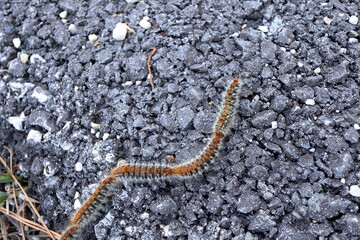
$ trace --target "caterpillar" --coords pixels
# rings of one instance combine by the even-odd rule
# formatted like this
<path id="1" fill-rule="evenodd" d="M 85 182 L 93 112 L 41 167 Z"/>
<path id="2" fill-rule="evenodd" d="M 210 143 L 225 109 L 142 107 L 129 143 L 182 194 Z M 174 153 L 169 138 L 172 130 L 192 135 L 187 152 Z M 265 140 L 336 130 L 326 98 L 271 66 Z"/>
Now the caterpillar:
<path id="1" fill-rule="evenodd" d="M 235 78 L 228 87 L 222 105 L 221 110 L 214 125 L 212 137 L 200 155 L 194 159 L 184 163 L 176 165 L 144 164 L 125 164 L 118 166 L 111 170 L 109 176 L 103 179 L 95 190 L 78 211 L 74 215 L 70 222 L 70 226 L 62 235 L 60 240 L 71 239 L 75 239 L 84 227 L 96 218 L 98 213 L 96 209 L 105 204 L 111 194 L 114 187 L 117 182 L 132 181 L 145 181 L 153 179 L 182 178 L 193 176 L 204 171 L 215 158 L 224 139 L 227 134 L 236 105 L 238 97 L 238 93 L 241 86 L 241 79 Z"/>

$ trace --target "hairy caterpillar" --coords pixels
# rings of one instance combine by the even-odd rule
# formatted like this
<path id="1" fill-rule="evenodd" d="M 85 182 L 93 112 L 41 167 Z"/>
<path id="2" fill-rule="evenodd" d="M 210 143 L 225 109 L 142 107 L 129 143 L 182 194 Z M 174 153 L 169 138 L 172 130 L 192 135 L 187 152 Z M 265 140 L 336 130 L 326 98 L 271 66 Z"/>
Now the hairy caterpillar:
<path id="1" fill-rule="evenodd" d="M 144 164 L 126 164 L 118 166 L 110 171 L 110 175 L 102 180 L 94 192 L 74 215 L 70 222 L 70 227 L 65 231 L 60 239 L 62 240 L 69 239 L 75 239 L 84 227 L 96 217 L 98 213 L 95 209 L 105 204 L 112 191 L 116 182 L 129 181 L 144 181 L 152 179 L 166 179 L 170 177 L 181 178 L 192 176 L 202 172 L 214 159 L 219 150 L 221 144 L 227 133 L 235 108 L 241 81 L 237 78 L 235 78 L 228 87 L 223 101 L 221 110 L 214 126 L 212 138 L 199 156 L 192 160 L 182 164 L 176 165 Z"/>

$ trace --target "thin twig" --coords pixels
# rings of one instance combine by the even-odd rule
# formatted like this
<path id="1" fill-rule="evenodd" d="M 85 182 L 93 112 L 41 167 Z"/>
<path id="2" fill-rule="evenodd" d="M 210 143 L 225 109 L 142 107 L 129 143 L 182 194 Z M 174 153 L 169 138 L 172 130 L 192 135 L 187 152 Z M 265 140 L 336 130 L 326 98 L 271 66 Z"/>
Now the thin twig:
<path id="1" fill-rule="evenodd" d="M 27 194 L 17 179 L 13 174 L 9 168 L 6 162 L 3 158 L 0 157 L 0 160 L 1 162 L 5 167 L 13 179 L 17 184 L 23 193 L 25 197 L 29 203 L 34 212 L 37 216 L 42 224 L 45 230 L 53 240 L 55 240 L 54 236 L 53 235 L 49 229 L 47 227 L 45 223 L 41 217 L 39 213 Z M 13 155 L 12 150 L 5 146 L 2 146 L 9 152 L 10 156 L 10 158 L 11 160 Z"/>
<path id="2" fill-rule="evenodd" d="M 149 74 L 149 81 L 153 91 L 155 87 L 153 81 L 153 77 L 151 69 L 151 65 L 150 62 L 154 54 L 156 53 L 157 49 L 155 46 L 154 48 L 149 56 L 147 60 L 147 66 Z"/>

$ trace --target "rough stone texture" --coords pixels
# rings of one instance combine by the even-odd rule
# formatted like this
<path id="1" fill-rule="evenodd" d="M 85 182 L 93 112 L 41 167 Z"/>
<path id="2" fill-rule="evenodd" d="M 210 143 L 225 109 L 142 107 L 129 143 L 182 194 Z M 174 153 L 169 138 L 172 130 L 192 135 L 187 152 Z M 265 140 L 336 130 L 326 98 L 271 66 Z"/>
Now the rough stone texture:
<path id="1" fill-rule="evenodd" d="M 234 77 L 240 77 L 244 82 L 232 127 L 216 160 L 204 174 L 183 180 L 175 179 L 142 183 L 125 182 L 119 185 L 108 203 L 83 233 L 82 239 L 187 239 L 286 239 L 357 239 L 360 235 L 358 198 L 349 194 L 349 187 L 360 183 L 359 165 L 360 133 L 353 125 L 360 124 L 359 80 L 360 60 L 359 44 L 348 38 L 358 38 L 359 26 L 349 23 L 349 17 L 359 15 L 360 4 L 354 1 L 278 1 L 142 1 L 133 4 L 122 1 L 36 1 L 4 1 L 0 5 L 0 144 L 14 149 L 14 163 L 21 167 L 14 172 L 29 179 L 29 194 L 40 202 L 39 209 L 49 227 L 57 231 L 65 229 L 72 214 L 76 192 L 80 193 L 80 199 L 85 199 L 101 178 L 122 159 L 129 162 L 168 163 L 167 156 L 174 156 L 173 165 L 195 159 L 207 143 L 228 82 Z M 120 42 L 112 38 L 111 32 L 119 21 L 125 23 L 135 31 Z M 155 90 L 150 87 L 146 61 L 154 46 L 158 49 L 151 61 Z M 23 130 L 16 130 L 8 121 L 8 117 L 23 117 Z M 42 140 L 36 143 L 25 140 L 32 129 L 41 132 Z M 138 25 L 146 15 L 153 27 L 146 30 Z M 19 53 L 27 53 L 31 59 L 25 64 L 20 62 Z M 18 49 L 13 46 L 13 38 L 20 38 L 21 44 Z M 88 41 L 89 34 L 97 34 L 98 42 Z M 69 12 L 66 19 L 61 19 L 58 14 L 65 10 Z M 75 171 L 76 162 L 83 163 L 82 171 Z M 313 99 L 316 105 L 310 106 L 305 104 L 307 99 Z M 48 98 L 43 101 L 33 93 L 42 94 Z M 268 32 L 259 31 L 259 26 L 267 26 Z M 68 31 L 69 24 L 75 24 L 76 30 Z M 324 22 L 324 17 L 333 19 L 330 25 Z M 277 128 L 271 128 L 274 120 Z"/>

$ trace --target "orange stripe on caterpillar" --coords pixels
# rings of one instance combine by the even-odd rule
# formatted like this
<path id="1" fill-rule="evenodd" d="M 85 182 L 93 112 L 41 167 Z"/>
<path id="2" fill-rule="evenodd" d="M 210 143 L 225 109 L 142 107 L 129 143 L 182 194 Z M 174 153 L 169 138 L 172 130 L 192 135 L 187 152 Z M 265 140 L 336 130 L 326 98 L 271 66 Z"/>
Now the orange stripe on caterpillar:
<path id="1" fill-rule="evenodd" d="M 109 191 L 112 187 L 112 183 L 114 183 L 116 179 L 112 176 L 110 176 L 101 181 L 97 188 L 95 190 L 82 206 L 74 215 L 70 222 L 72 223 L 70 224 L 77 224 L 81 223 L 84 219 L 89 218 L 94 210 L 96 210 L 98 206 L 103 204 L 106 200 L 108 195 L 109 195 Z"/>
<path id="2" fill-rule="evenodd" d="M 78 225 L 73 225 L 69 227 L 66 231 L 66 232 L 63 233 L 59 240 L 72 240 L 77 238 L 78 237 L 78 233 L 80 229 Z"/>

